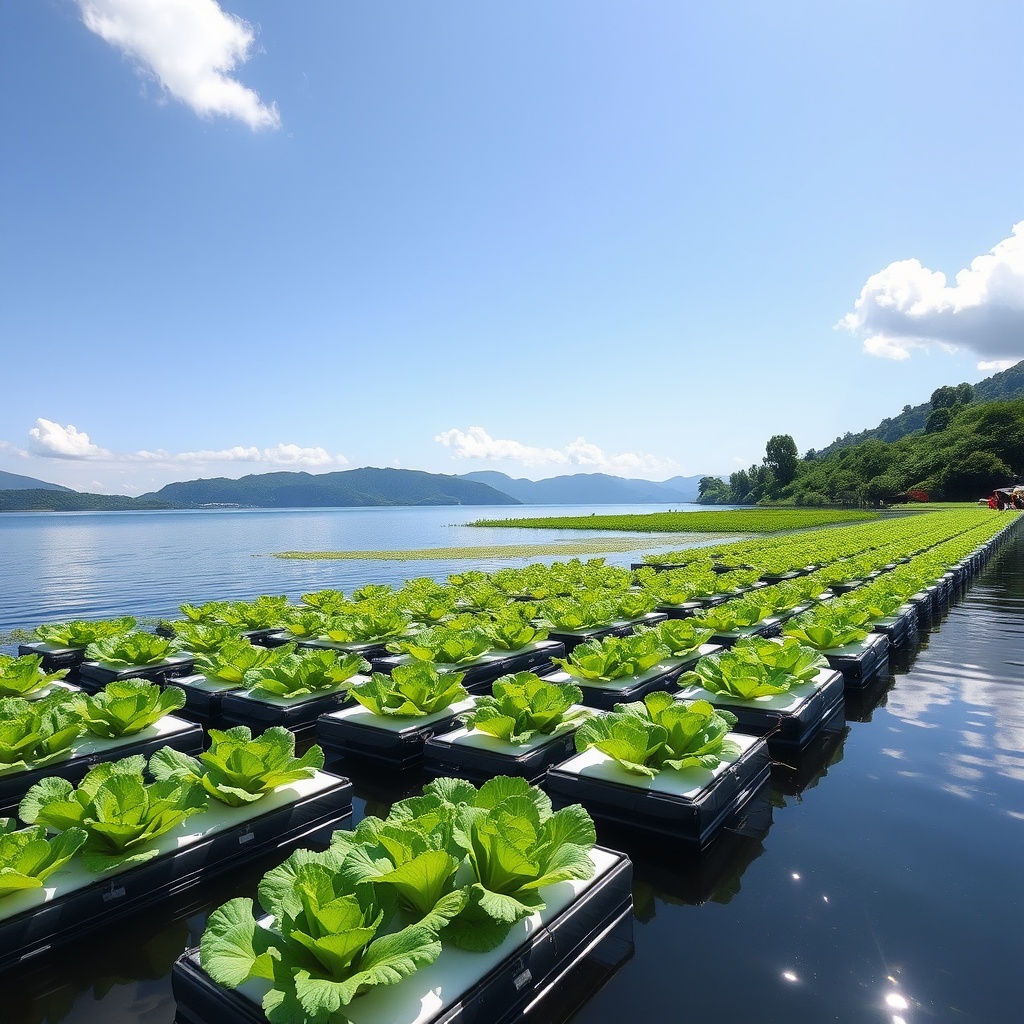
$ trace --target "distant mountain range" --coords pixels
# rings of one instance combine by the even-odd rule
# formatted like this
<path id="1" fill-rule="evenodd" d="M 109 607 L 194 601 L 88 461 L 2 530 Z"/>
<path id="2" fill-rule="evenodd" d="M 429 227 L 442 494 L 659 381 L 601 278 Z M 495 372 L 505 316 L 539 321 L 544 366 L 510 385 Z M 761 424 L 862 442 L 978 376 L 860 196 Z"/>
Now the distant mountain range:
<path id="1" fill-rule="evenodd" d="M 599 504 L 682 503 L 693 502 L 697 499 L 700 476 L 685 477 L 677 476 L 660 483 L 618 477 L 600 473 L 564 475 L 537 481 L 520 478 L 512 478 L 503 473 L 494 471 L 478 471 L 462 475 L 462 479 L 483 483 L 526 504 Z"/>
<path id="2" fill-rule="evenodd" d="M 566 475 L 539 481 L 512 478 L 503 473 L 486 471 L 455 476 L 402 469 L 365 468 L 331 473 L 280 472 L 245 476 L 239 479 L 217 478 L 177 482 L 136 498 L 88 494 L 14 474 L 0 473 L 0 511 L 61 511 L 145 508 L 250 507 L 260 508 L 405 506 L 414 505 L 623 504 L 677 504 L 695 501 L 700 477 L 676 477 L 662 483 L 597 474 Z"/>
<path id="3" fill-rule="evenodd" d="M 269 508 L 308 507 L 354 507 L 400 505 L 485 505 L 520 504 L 516 500 L 482 483 L 457 477 L 403 469 L 363 468 L 330 473 L 280 472 L 246 476 L 236 480 L 225 478 L 203 479 L 169 484 L 157 491 L 140 496 L 142 500 L 151 499 L 185 507 L 220 505 Z"/>
<path id="4" fill-rule="evenodd" d="M 0 470 L 0 490 L 24 490 L 28 489 L 43 490 L 71 491 L 73 489 L 25 476 Z"/>

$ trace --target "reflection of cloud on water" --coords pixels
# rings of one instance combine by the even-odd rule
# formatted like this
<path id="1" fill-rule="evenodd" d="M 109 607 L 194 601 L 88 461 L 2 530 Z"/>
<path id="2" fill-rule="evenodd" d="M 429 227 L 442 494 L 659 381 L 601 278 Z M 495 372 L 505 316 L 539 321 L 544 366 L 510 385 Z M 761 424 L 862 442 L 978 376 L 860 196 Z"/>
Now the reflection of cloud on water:
<path id="1" fill-rule="evenodd" d="M 888 695 L 886 710 L 905 725 L 928 729 L 953 727 L 958 738 L 945 763 L 945 791 L 957 796 L 976 795 L 985 789 L 984 780 L 992 772 L 1015 781 L 1024 781 L 1024 690 L 1020 684 L 1024 679 L 1009 676 L 1003 650 L 994 670 L 972 662 L 954 663 L 949 661 L 920 666 L 909 675 L 901 675 Z M 888 749 L 882 752 L 891 758 L 899 759 L 899 750 Z M 954 656 L 957 649 L 955 640 L 947 656 Z M 929 655 L 939 654 L 933 647 Z"/>

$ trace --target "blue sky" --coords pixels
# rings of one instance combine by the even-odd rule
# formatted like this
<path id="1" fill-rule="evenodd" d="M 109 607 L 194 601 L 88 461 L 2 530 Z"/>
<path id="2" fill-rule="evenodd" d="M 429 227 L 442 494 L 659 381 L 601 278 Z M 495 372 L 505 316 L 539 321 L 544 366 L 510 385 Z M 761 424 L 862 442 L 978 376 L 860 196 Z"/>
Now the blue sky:
<path id="1" fill-rule="evenodd" d="M 1024 223 L 1024 73 L 1019 57 L 1024 9 L 1016 0 L 966 6 L 941 0 L 698 4 L 674 0 L 444 0 L 302 0 L 9 0 L 0 7 L 0 126 L 3 130 L 0 335 L 4 340 L 4 399 L 0 406 L 0 468 L 90 491 L 138 494 L 173 480 L 280 470 L 395 466 L 453 473 L 489 468 L 534 478 L 593 470 L 651 479 L 733 470 L 761 459 L 769 435 L 791 433 L 802 451 L 871 425 L 944 384 L 978 380 L 1024 356 Z"/>

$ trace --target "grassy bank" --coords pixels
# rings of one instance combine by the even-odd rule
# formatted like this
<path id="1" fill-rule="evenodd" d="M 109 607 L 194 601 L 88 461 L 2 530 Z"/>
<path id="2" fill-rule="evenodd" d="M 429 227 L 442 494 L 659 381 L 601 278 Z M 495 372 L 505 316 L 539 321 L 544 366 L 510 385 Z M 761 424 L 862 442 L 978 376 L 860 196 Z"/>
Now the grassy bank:
<path id="1" fill-rule="evenodd" d="M 472 526 L 585 530 L 607 530 L 660 533 L 765 533 L 866 521 L 878 518 L 878 513 L 866 510 L 770 509 L 744 509 L 701 512 L 662 512 L 646 514 L 600 515 L 560 517 L 517 518 L 496 520 L 480 520 L 467 524 Z"/>

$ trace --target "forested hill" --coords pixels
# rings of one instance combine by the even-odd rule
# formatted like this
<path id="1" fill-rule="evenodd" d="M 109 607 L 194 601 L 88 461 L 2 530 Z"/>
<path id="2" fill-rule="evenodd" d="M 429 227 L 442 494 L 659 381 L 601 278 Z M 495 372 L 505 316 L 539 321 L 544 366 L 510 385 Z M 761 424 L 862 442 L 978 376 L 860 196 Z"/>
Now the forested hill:
<path id="1" fill-rule="evenodd" d="M 179 507 L 197 507 L 215 505 L 268 508 L 323 507 L 355 507 L 405 505 L 515 505 L 521 502 L 485 484 L 452 476 L 402 469 L 363 468 L 329 473 L 281 472 L 246 476 L 239 479 L 215 478 L 173 483 L 141 497 L 170 503 Z"/>
<path id="2" fill-rule="evenodd" d="M 995 488 L 1013 484 L 1024 472 L 1024 397 L 1007 401 L 965 402 L 935 408 L 929 415 L 926 429 L 889 443 L 873 436 L 860 443 L 842 446 L 828 454 L 798 457 L 795 443 L 789 435 L 776 435 L 768 441 L 763 462 L 731 474 L 728 483 L 708 476 L 701 481 L 701 502 L 709 504 L 737 504 L 776 503 L 805 505 L 890 503 L 905 500 L 908 494 L 923 501 L 922 491 L 928 500 L 974 500 L 987 497 Z"/>
<path id="3" fill-rule="evenodd" d="M 869 439 L 875 438 L 885 441 L 896 441 L 916 431 L 925 429 L 929 416 L 936 407 L 933 403 L 937 395 L 939 404 L 945 402 L 948 407 L 969 402 L 1000 401 L 1024 397 L 1024 360 L 1013 366 L 973 385 L 964 383 L 956 387 L 938 388 L 927 402 L 915 406 L 905 405 L 901 413 L 893 417 L 884 419 L 875 427 L 854 434 L 849 432 L 815 454 L 819 457 L 829 454 L 841 448 L 859 444 Z M 958 392 L 961 399 L 971 394 L 967 401 L 950 400 L 950 392 Z"/>
<path id="4" fill-rule="evenodd" d="M 0 489 L 0 512 L 83 512 L 106 511 L 134 511 L 173 508 L 170 504 L 156 500 L 141 499 L 120 495 L 107 495 L 78 492 L 65 488 L 19 488 L 15 489 Z"/>

